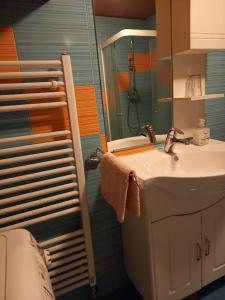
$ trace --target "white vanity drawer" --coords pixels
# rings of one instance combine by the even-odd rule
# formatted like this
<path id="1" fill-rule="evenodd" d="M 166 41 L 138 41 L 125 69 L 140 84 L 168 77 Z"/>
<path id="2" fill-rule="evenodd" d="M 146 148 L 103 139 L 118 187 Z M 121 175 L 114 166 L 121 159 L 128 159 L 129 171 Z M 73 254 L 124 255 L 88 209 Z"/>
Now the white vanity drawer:
<path id="1" fill-rule="evenodd" d="M 212 191 L 205 192 L 204 186 L 198 184 L 197 180 L 195 180 L 195 185 L 191 179 L 192 178 L 185 180 L 183 187 L 180 181 L 178 186 L 174 178 L 171 180 L 167 178 L 159 178 L 154 180 L 152 184 L 150 189 L 146 190 L 144 198 L 148 207 L 149 204 L 149 216 L 152 222 L 171 216 L 188 214 L 200 211 L 209 207 L 221 200 L 223 198 L 225 198 L 225 182 L 224 185 L 224 192 L 221 188 L 221 183 L 220 181 L 225 179 L 218 179 L 212 182 L 212 178 L 210 178 L 208 184 L 205 180 L 205 185 L 213 185 Z M 218 186 L 217 192 L 216 190 L 215 192 L 217 184 Z"/>

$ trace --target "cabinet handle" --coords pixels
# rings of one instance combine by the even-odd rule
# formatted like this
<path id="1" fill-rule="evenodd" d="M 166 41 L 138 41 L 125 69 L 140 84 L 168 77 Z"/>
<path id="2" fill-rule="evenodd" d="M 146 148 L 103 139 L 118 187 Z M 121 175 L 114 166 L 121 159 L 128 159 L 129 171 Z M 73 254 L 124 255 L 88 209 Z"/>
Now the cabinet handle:
<path id="1" fill-rule="evenodd" d="M 210 242 L 208 238 L 206 238 L 205 241 L 205 256 L 209 256 L 210 252 Z"/>
<path id="2" fill-rule="evenodd" d="M 201 246 L 198 242 L 196 245 L 196 259 L 197 261 L 201 260 L 202 255 L 202 251 Z"/>

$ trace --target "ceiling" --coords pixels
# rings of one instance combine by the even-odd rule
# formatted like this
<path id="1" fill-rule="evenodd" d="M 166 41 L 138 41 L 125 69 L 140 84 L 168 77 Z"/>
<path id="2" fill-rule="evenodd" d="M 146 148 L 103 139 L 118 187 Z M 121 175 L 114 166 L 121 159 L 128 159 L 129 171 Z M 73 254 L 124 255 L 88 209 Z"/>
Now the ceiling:
<path id="1" fill-rule="evenodd" d="M 154 14 L 155 10 L 155 0 L 93 0 L 94 6 L 94 12 L 96 16 L 102 16 L 119 17 L 123 18 L 142 19 L 146 19 L 150 16 Z"/>

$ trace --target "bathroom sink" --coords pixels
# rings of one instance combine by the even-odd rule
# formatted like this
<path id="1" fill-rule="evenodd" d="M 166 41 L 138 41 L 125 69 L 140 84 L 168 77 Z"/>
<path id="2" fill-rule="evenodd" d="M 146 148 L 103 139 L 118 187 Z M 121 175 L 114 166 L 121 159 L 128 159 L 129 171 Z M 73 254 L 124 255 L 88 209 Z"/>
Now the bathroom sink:
<path id="1" fill-rule="evenodd" d="M 153 191 L 157 190 L 163 192 L 172 197 L 177 197 L 183 201 L 186 200 L 213 199 L 217 200 L 225 196 L 225 142 L 210 140 L 209 144 L 205 146 L 201 146 L 177 144 L 175 145 L 174 150 L 178 157 L 178 161 L 175 160 L 173 156 L 166 153 L 161 149 L 157 149 L 122 157 L 121 159 L 132 167 L 136 172 L 144 190 L 149 188 Z"/>
<path id="2" fill-rule="evenodd" d="M 178 143 L 174 146 L 174 151 L 177 155 L 178 161 L 175 160 L 173 156 L 166 153 L 161 149 L 155 149 L 122 157 L 121 159 L 132 166 L 136 171 L 141 179 L 146 180 L 158 177 L 194 178 L 201 178 L 225 175 L 225 142 L 210 140 L 209 144 L 205 146 L 185 145 Z"/>

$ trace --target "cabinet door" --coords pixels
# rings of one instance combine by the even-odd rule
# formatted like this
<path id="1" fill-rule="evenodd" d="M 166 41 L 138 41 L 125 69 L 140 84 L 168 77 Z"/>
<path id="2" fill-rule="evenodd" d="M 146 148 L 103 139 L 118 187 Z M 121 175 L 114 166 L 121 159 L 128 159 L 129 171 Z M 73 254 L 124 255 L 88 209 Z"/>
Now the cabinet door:
<path id="1" fill-rule="evenodd" d="M 224 16 L 225 10 L 225 0 L 191 0 L 191 6 L 190 4 L 191 10 L 190 14 L 191 16 L 191 33 L 212 35 L 214 36 L 218 35 L 222 38 L 224 38 L 225 30 L 225 20 Z"/>
<path id="2" fill-rule="evenodd" d="M 165 220 L 160 221 L 153 223 L 153 232 L 154 266 L 157 300 L 164 300 L 181 299 L 201 288 L 201 214 L 199 213 L 190 215 L 171 217 Z"/>
<path id="3" fill-rule="evenodd" d="M 224 199 L 212 207 L 208 209 L 203 212 L 203 222 L 202 220 L 203 228 L 202 242 L 203 248 L 203 277 L 202 275 L 203 282 L 203 286 L 219 278 L 220 277 L 225 275 L 225 199 Z"/>

